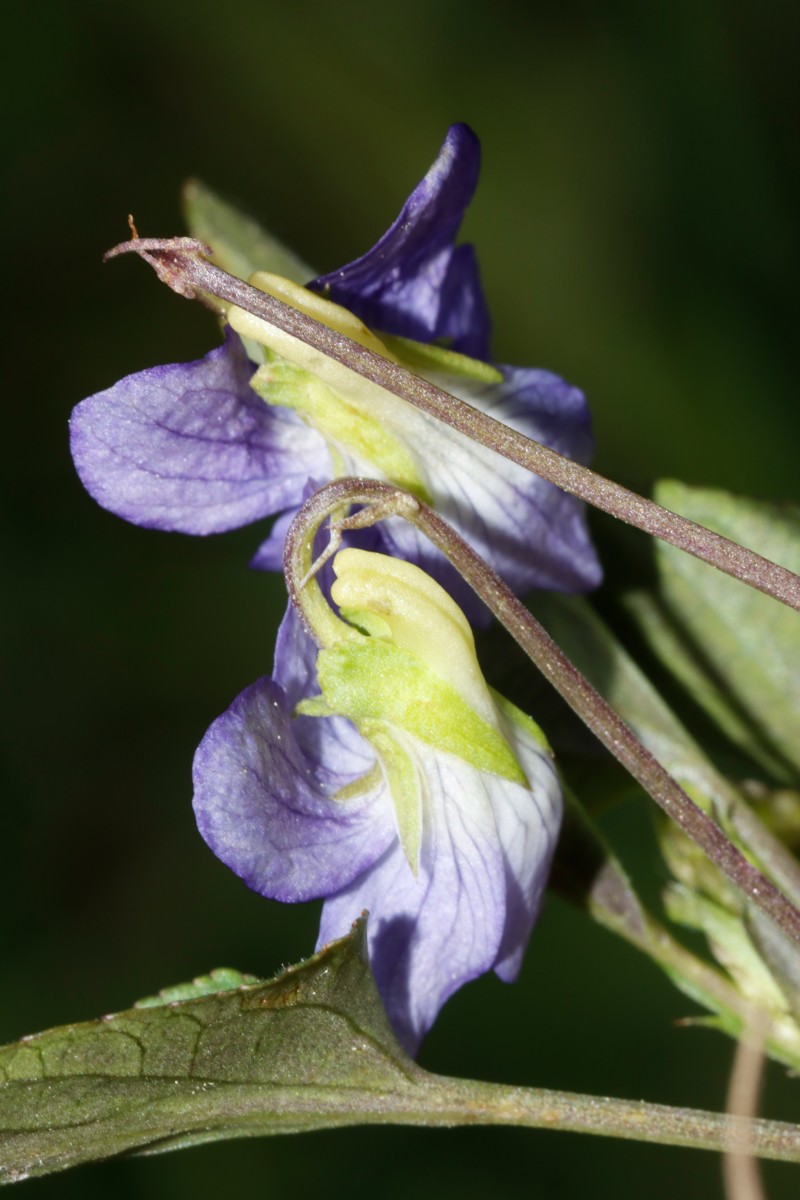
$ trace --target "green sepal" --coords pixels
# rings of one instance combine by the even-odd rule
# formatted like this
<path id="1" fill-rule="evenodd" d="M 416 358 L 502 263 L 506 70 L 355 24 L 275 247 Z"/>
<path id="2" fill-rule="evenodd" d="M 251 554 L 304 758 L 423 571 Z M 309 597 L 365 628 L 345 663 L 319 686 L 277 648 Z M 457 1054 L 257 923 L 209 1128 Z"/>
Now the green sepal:
<path id="1" fill-rule="evenodd" d="M 399 837 L 407 860 L 414 874 L 418 875 L 422 838 L 422 789 L 420 777 L 414 758 L 402 744 L 393 728 L 374 721 L 364 721 L 359 728 L 376 749 L 386 777 L 395 812 Z"/>
<path id="2" fill-rule="evenodd" d="M 212 250 L 214 263 L 230 273 L 246 281 L 254 272 L 262 270 L 283 276 L 303 286 L 318 274 L 298 256 L 267 231 L 253 218 L 242 212 L 198 180 L 190 180 L 183 186 L 182 203 L 185 218 L 191 235 L 206 243 Z"/>
<path id="3" fill-rule="evenodd" d="M 420 778 L 413 756 L 402 744 L 396 730 L 383 722 L 365 719 L 358 724 L 362 735 L 369 740 L 377 752 L 378 760 L 369 771 L 337 791 L 333 798 L 342 804 L 355 799 L 376 787 L 384 780 L 388 787 L 396 817 L 398 833 L 407 860 L 414 874 L 418 874 L 422 836 L 422 795 Z M 323 695 L 303 699 L 295 708 L 296 715 L 319 717 L 336 715 Z"/>
<path id="4" fill-rule="evenodd" d="M 392 353 L 406 366 L 419 373 L 432 374 L 444 374 L 490 385 L 502 383 L 503 377 L 500 371 L 492 365 L 435 344 L 428 344 L 397 336 L 380 333 L 381 340 Z"/>
<path id="5" fill-rule="evenodd" d="M 339 643 L 320 652 L 317 664 L 318 680 L 330 711 L 350 718 L 360 729 L 371 722 L 400 728 L 429 745 L 462 759 L 480 771 L 487 771 L 521 784 L 526 784 L 525 776 L 505 738 L 474 712 L 455 689 L 417 658 L 391 643 L 377 638 L 355 643 Z"/>
<path id="6" fill-rule="evenodd" d="M 270 405 L 291 408 L 325 438 L 335 459 L 345 452 L 371 464 L 382 476 L 426 502 L 430 502 L 430 497 L 418 469 L 416 458 L 405 442 L 391 433 L 384 422 L 378 420 L 374 414 L 338 393 L 317 376 L 273 354 L 271 360 L 257 370 L 250 385 Z"/>
<path id="7" fill-rule="evenodd" d="M 519 727 L 523 732 L 534 740 L 547 754 L 552 756 L 553 751 L 544 732 L 530 716 L 492 688 L 489 688 L 490 692 L 497 707 L 507 720 Z"/>

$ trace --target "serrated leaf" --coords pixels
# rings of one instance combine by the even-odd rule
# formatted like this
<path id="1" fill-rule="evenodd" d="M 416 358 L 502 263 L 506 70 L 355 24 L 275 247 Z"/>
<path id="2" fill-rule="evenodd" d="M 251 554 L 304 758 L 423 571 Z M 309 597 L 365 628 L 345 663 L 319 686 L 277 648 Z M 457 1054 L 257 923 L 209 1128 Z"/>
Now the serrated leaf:
<path id="1" fill-rule="evenodd" d="M 498 1124 L 562 1129 L 717 1149 L 724 1144 L 713 1115 L 697 1113 L 706 1122 L 698 1136 L 686 1132 L 686 1111 L 584 1095 L 434 1076 L 418 1068 L 402 1051 L 390 1030 L 363 953 L 364 921 L 350 935 L 270 982 L 182 1002 L 116 1014 L 98 1021 L 52 1030 L 0 1049 L 0 1183 L 10 1183 L 125 1152 L 153 1153 L 225 1138 L 296 1132 L 358 1124 L 405 1124 L 441 1126 Z M 764 1123 L 757 1152 L 765 1157 L 800 1159 L 794 1127 Z M 738 1019 L 723 1003 L 719 1024 L 726 1029 Z M 775 1056 L 787 1060 L 780 1029 Z"/>
<path id="2" fill-rule="evenodd" d="M 242 212 L 200 181 L 190 180 L 184 186 L 182 196 L 185 219 L 192 235 L 209 245 L 213 251 L 213 261 L 224 270 L 245 280 L 256 271 L 268 271 L 304 285 L 318 274 L 297 255 L 267 231 L 253 218 Z"/>
<path id="3" fill-rule="evenodd" d="M 136 1149 L 158 1149 L 221 1138 L 305 1130 L 382 1119 L 382 1107 L 389 1095 L 402 1105 L 425 1077 L 395 1041 L 363 953 L 363 921 L 351 935 L 271 981 L 182 1002 L 114 1014 L 97 1021 L 54 1029 L 0 1049 L 0 1182 L 9 1182 Z"/>
<path id="4" fill-rule="evenodd" d="M 655 544 L 659 579 L 658 598 L 634 598 L 631 610 L 653 650 L 728 739 L 777 784 L 793 784 L 800 778 L 800 626 L 799 615 L 770 597 L 744 585 L 665 543 Z M 800 510 L 791 505 L 779 506 L 730 495 L 721 491 L 694 489 L 669 480 L 658 485 L 655 495 L 658 503 L 716 531 L 795 572 L 800 572 Z"/>

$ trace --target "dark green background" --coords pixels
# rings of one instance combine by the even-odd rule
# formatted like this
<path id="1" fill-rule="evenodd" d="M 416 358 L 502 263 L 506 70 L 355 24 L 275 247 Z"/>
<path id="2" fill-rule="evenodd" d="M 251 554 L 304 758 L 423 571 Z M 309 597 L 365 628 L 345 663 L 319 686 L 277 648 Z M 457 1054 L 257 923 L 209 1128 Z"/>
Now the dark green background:
<path id="1" fill-rule="evenodd" d="M 270 668 L 280 581 L 245 570 L 263 528 L 205 541 L 139 531 L 100 511 L 80 489 L 67 453 L 67 417 L 75 401 L 137 368 L 201 355 L 217 338 L 211 318 L 167 292 L 138 261 L 101 265 L 102 250 L 125 236 L 129 209 L 145 235 L 180 233 L 178 186 L 193 173 L 246 206 L 322 271 L 350 260 L 380 235 L 433 157 L 450 121 L 468 120 L 484 141 L 483 179 L 465 233 L 478 244 L 500 360 L 553 368 L 586 389 L 596 418 L 598 468 L 642 490 L 663 473 L 774 498 L 797 495 L 796 334 L 797 6 L 788 2 L 654 2 L 490 5 L 408 0 L 404 4 L 139 1 L 135 3 L 24 3 L 4 22 L 5 210 L 2 225 L 5 294 L 13 309 L 5 350 L 2 540 L 6 706 L 0 728 L 6 753 L 0 885 L 0 1042 L 49 1025 L 126 1007 L 134 998 L 224 963 L 265 975 L 311 950 L 316 908 L 289 909 L 259 900 L 213 859 L 196 834 L 189 807 L 191 754 L 208 723 L 248 681 Z M 714 1034 L 674 1025 L 693 1008 L 645 962 L 556 901 L 550 901 L 516 987 L 487 978 L 458 994 L 431 1033 L 421 1058 L 432 1070 L 713 1108 L 722 1106 L 732 1046 Z M 31 1197 L 214 1195 L 221 1185 L 266 1196 L 471 1196 L 720 1197 L 719 1163 L 708 1155 L 518 1130 L 439 1132 L 386 1129 L 240 1143 L 103 1166 L 24 1186 Z M 644 801 L 616 814 L 612 824 L 637 879 L 661 880 Z M 768 1115 L 800 1118 L 796 1092 L 773 1070 L 763 1106 Z M 768 1168 L 771 1198 L 797 1194 L 797 1168 Z M 595 526 L 608 555 L 618 546 L 603 518 Z M 625 552 L 645 556 L 641 540 L 624 540 Z"/>

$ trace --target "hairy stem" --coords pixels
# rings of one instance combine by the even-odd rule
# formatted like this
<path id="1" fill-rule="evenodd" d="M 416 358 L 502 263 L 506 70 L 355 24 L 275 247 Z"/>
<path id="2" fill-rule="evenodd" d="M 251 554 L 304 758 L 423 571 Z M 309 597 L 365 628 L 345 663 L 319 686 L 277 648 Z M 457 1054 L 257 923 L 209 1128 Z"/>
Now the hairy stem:
<path id="1" fill-rule="evenodd" d="M 800 577 L 761 556 L 622 487 L 490 417 L 424 379 L 206 261 L 210 249 L 189 238 L 161 239 L 136 238 L 109 251 L 106 258 L 131 251 L 140 254 L 172 289 L 189 298 L 216 298 L 246 311 L 340 364 L 342 369 L 363 376 L 382 389 L 407 402 L 579 498 L 629 524 L 670 543 L 793 608 L 800 611 Z"/>
<path id="2" fill-rule="evenodd" d="M 751 1121 L 726 1115 L 668 1106 L 538 1089 L 514 1088 L 497 1084 L 447 1080 L 448 1089 L 442 1089 L 444 1080 L 437 1078 L 436 1114 L 430 1114 L 424 1124 L 504 1124 L 587 1133 L 641 1141 L 725 1152 L 745 1148 L 748 1153 L 767 1158 L 800 1162 L 800 1125 L 762 1120 Z M 451 1096 L 459 1102 L 447 1115 L 445 1104 Z"/>

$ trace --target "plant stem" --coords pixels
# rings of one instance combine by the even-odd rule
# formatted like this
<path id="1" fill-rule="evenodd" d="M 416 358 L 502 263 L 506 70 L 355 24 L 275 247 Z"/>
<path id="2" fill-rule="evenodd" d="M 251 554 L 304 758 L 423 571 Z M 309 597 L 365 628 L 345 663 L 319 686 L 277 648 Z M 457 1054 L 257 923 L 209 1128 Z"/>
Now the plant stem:
<path id="1" fill-rule="evenodd" d="M 705 1111 L 538 1089 L 508 1087 L 504 1085 L 434 1077 L 438 1094 L 435 1109 L 423 1123 L 452 1125 L 503 1124 L 595 1134 L 652 1143 L 720 1151 L 743 1148 L 759 1157 L 798 1162 L 800 1158 L 800 1126 L 764 1120 L 753 1121 Z M 448 1113 L 447 1102 L 452 1096 L 457 1102 Z"/>
<path id="2" fill-rule="evenodd" d="M 345 504 L 366 505 L 366 510 L 336 523 L 339 529 L 364 527 L 388 515 L 401 515 L 421 530 L 447 557 L 530 658 L 582 720 L 660 806 L 755 905 L 773 920 L 800 947 L 800 911 L 734 846 L 713 819 L 700 809 L 568 658 L 540 624 L 485 561 L 433 510 L 404 491 L 374 480 L 339 479 L 319 490 L 302 506 L 290 529 L 285 546 L 285 565 L 290 594 L 296 595 L 299 581 L 306 579 L 314 534 L 325 519 Z"/>
<path id="3" fill-rule="evenodd" d="M 795 609 L 800 611 L 800 576 L 710 530 L 665 509 L 519 433 L 413 373 L 208 262 L 204 255 L 211 250 L 190 238 L 160 239 L 136 238 L 109 251 L 106 258 L 133 251 L 152 265 L 161 279 L 180 294 L 190 298 L 215 297 L 243 309 L 341 365 L 343 369 L 365 377 L 374 384 L 599 509 L 673 545 Z"/>

